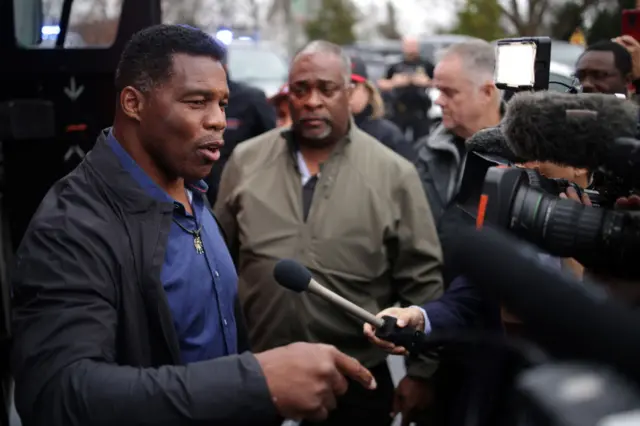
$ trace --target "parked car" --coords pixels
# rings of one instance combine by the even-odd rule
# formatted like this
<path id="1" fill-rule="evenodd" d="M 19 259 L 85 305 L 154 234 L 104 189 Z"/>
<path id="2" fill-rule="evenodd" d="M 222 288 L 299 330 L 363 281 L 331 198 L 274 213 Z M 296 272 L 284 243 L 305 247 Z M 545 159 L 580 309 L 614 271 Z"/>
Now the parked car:
<path id="1" fill-rule="evenodd" d="M 585 49 L 583 46 L 577 45 L 564 41 L 553 40 L 551 50 L 551 61 L 560 64 L 565 65 L 573 69 Z"/>
<path id="2" fill-rule="evenodd" d="M 574 74 L 574 66 L 569 66 L 563 63 L 551 61 L 550 66 L 549 91 L 566 92 L 569 88 L 575 84 L 576 80 Z"/>
<path id="3" fill-rule="evenodd" d="M 254 86 L 264 91 L 267 98 L 275 95 L 286 82 L 288 77 L 288 62 L 284 53 L 279 49 L 269 43 L 252 41 L 235 40 L 228 45 L 228 65 L 229 73 L 232 79 Z"/>
<path id="4" fill-rule="evenodd" d="M 374 80 L 382 77 L 389 66 L 402 60 L 403 55 L 402 50 L 402 42 L 399 40 L 385 40 L 374 42 L 357 42 L 344 48 L 347 52 L 359 55 L 365 62 L 368 66 L 368 71 Z M 437 53 L 441 50 L 457 43 L 470 40 L 478 40 L 477 38 L 461 35 L 434 35 L 432 36 L 424 36 L 418 37 L 421 56 L 432 63 L 436 62 Z"/>
<path id="5" fill-rule="evenodd" d="M 441 35 L 432 35 L 419 37 L 419 40 L 421 52 L 421 56 L 434 64 L 437 62 L 437 56 L 440 51 L 447 48 L 451 45 L 467 41 L 476 40 L 481 40 L 477 38 L 469 36 L 452 34 L 445 34 Z"/>

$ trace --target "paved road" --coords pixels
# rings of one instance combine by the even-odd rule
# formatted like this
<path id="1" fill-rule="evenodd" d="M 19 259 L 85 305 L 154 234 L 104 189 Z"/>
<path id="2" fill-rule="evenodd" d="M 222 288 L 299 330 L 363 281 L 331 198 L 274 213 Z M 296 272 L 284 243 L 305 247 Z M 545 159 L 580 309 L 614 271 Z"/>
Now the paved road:
<path id="1" fill-rule="evenodd" d="M 403 357 L 397 356 L 388 356 L 388 362 L 394 384 L 397 386 L 398 382 L 403 378 L 406 373 Z M 401 417 L 399 414 L 395 419 L 392 426 L 400 426 L 401 422 Z"/>

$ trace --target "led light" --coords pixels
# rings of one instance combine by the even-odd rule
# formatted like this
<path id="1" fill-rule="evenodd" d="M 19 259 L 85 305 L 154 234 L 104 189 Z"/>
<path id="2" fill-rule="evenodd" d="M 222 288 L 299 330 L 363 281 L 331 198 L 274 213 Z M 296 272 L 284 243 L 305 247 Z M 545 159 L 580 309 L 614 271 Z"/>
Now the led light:
<path id="1" fill-rule="evenodd" d="M 217 32 L 215 37 L 221 42 L 226 45 L 228 45 L 232 42 L 233 38 L 233 34 L 231 30 L 226 29 L 222 29 L 218 31 Z"/>
<path id="2" fill-rule="evenodd" d="M 60 32 L 60 28 L 59 26 L 47 25 L 48 26 L 43 26 L 41 30 L 42 35 L 58 35 Z"/>

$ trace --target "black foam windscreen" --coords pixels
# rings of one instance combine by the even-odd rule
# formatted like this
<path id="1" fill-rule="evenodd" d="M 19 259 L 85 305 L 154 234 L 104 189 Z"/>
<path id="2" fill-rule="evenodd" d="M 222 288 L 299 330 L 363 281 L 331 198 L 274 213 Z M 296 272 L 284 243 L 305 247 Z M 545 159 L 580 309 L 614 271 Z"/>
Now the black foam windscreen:
<path id="1" fill-rule="evenodd" d="M 507 143 L 513 153 L 518 157 L 528 161 L 549 161 L 554 163 L 582 168 L 595 169 L 602 165 L 607 152 L 614 143 L 615 138 L 626 137 L 635 138 L 638 121 L 638 106 L 631 101 L 604 94 L 570 94 L 551 92 L 536 92 L 534 93 L 520 93 L 514 96 L 509 103 L 501 125 Z"/>
<path id="2" fill-rule="evenodd" d="M 288 289 L 299 293 L 306 291 L 312 278 L 311 272 L 302 265 L 294 260 L 288 259 L 282 259 L 274 267 L 273 275 L 275 279 L 279 284 Z"/>
<path id="3" fill-rule="evenodd" d="M 480 130 L 470 137 L 465 143 L 468 151 L 477 152 L 477 153 L 495 155 L 511 163 L 517 163 L 522 162 L 510 148 L 505 136 L 501 127 L 497 126 Z"/>

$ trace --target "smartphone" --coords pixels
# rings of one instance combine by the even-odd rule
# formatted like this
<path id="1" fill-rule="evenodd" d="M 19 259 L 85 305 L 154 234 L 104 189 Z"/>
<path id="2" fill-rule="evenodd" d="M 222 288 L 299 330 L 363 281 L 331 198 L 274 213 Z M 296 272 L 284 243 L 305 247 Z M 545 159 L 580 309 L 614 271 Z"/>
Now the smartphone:
<path id="1" fill-rule="evenodd" d="M 622 35 L 628 35 L 632 37 L 636 40 L 640 41 L 640 9 L 628 9 L 622 11 Z"/>

